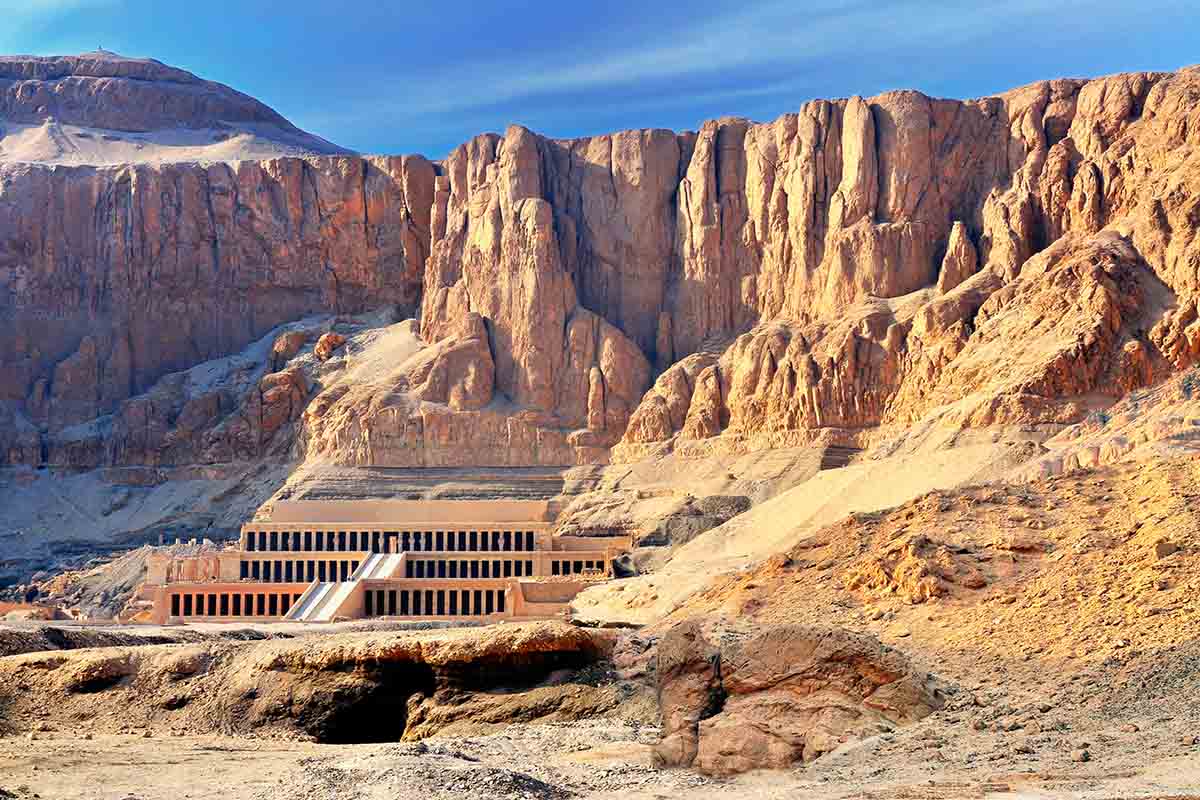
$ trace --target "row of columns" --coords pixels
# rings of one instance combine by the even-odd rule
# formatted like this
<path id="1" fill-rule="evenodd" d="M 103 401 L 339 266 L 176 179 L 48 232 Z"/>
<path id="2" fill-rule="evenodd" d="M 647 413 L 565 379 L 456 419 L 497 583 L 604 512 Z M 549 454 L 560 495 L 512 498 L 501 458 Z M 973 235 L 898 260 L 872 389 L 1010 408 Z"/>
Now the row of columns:
<path id="1" fill-rule="evenodd" d="M 551 563 L 551 575 L 561 575 L 580 574 L 586 571 L 606 571 L 606 569 L 604 561 L 583 560 L 553 560 Z"/>
<path id="2" fill-rule="evenodd" d="M 267 582 L 279 582 L 346 581 L 359 565 L 358 560 L 343 560 L 337 561 L 315 560 L 252 560 L 242 559 L 240 567 L 240 578 L 244 580 L 253 580 Z"/>
<path id="3" fill-rule="evenodd" d="M 331 552 L 369 552 L 376 553 L 464 551 L 500 552 L 529 551 L 535 550 L 535 531 L 247 531 L 246 536 L 246 551 Z"/>
<path id="4" fill-rule="evenodd" d="M 216 593 L 171 593 L 171 617 L 280 617 L 286 614 L 292 604 L 301 595 L 284 592 L 254 593 L 236 592 L 220 592 Z"/>
<path id="5" fill-rule="evenodd" d="M 455 589 L 399 590 L 367 589 L 364 599 L 366 616 L 481 616 L 506 612 L 506 597 L 504 589 Z"/>
<path id="6" fill-rule="evenodd" d="M 360 563 L 356 560 L 266 560 L 244 559 L 240 562 L 240 579 L 281 583 L 323 581 L 348 581 Z M 485 560 L 405 559 L 405 578 L 439 578 L 462 579 L 528 577 L 534 574 L 534 562 L 530 560 Z M 556 560 L 551 560 L 551 575 L 568 575 L 606 569 L 604 560 Z"/>
<path id="7" fill-rule="evenodd" d="M 452 579 L 525 577 L 534 575 L 533 560 L 494 560 L 490 561 L 428 560 L 410 560 L 405 558 L 405 578 L 448 578 Z"/>

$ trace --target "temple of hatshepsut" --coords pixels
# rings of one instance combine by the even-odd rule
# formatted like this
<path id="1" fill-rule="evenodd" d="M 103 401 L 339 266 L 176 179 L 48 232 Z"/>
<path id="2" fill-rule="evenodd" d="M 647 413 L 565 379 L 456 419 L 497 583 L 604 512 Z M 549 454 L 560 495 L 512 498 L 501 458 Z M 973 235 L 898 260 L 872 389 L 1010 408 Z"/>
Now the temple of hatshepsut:
<path id="1" fill-rule="evenodd" d="M 153 622 L 275 620 L 318 622 L 369 617 L 489 621 L 561 617 L 571 599 L 587 585 L 610 577 L 612 558 L 630 549 L 629 537 L 578 537 L 554 535 L 553 507 L 545 501 L 400 501 L 391 500 L 299 501 L 276 502 L 242 527 L 237 546 L 193 557 L 152 556 L 140 598 L 153 604 Z"/>

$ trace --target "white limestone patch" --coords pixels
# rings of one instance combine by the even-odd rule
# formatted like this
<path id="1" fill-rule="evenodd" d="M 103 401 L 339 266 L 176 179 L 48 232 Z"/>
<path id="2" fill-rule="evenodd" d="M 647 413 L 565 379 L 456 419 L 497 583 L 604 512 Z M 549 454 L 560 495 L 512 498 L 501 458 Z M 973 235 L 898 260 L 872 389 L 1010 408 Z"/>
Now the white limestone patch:
<path id="1" fill-rule="evenodd" d="M 138 132 L 120 131 L 66 124 L 49 119 L 40 124 L 16 124 L 0 120 L 0 163 L 23 163 L 74 166 L 104 166 L 134 164 L 213 163 L 343 153 L 341 149 L 318 137 L 265 124 L 243 122 L 199 129 L 183 128 Z"/>

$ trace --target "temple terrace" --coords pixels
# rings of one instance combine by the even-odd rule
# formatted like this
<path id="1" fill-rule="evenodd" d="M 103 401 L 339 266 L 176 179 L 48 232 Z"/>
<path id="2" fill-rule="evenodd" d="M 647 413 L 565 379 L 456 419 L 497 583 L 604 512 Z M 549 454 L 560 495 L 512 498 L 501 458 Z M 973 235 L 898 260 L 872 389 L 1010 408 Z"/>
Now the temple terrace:
<path id="1" fill-rule="evenodd" d="M 325 621 L 371 617 L 491 621 L 560 617 L 576 594 L 590 584 L 612 577 L 612 559 L 630 549 L 629 536 L 597 537 L 555 536 L 552 506 L 544 501 L 401 501 L 396 500 L 300 501 L 276 502 L 242 527 L 238 542 L 223 550 L 188 557 L 152 556 L 140 598 L 151 603 L 153 622 L 274 620 Z"/>

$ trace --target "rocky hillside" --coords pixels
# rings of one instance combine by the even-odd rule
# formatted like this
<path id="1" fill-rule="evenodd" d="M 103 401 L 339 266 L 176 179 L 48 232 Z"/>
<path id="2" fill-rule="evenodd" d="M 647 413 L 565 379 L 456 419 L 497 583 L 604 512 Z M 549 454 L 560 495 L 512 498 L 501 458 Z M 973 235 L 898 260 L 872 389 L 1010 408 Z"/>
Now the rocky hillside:
<path id="1" fill-rule="evenodd" d="M 50 447 L 61 430 L 116 412 L 165 374 L 238 350 L 276 325 L 314 312 L 349 313 L 387 304 L 420 316 L 420 336 L 441 348 L 432 379 L 448 387 L 405 409 L 388 400 L 396 386 L 324 400 L 309 416 L 310 440 L 334 458 L 361 459 L 353 440 L 420 439 L 433 414 L 451 438 L 473 427 L 481 463 L 602 461 L 613 444 L 624 459 L 673 440 L 677 445 L 719 437 L 743 449 L 801 441 L 819 429 L 854 431 L 903 422 L 969 398 L 952 413 L 963 423 L 1077 420 L 1085 410 L 1190 363 L 1196 351 L 1195 155 L 1200 72 L 1183 72 L 1050 81 L 975 101 L 936 100 L 911 92 L 809 104 L 767 125 L 723 118 L 692 132 L 631 131 L 579 140 L 552 141 L 520 128 L 474 138 L 437 165 L 421 158 L 286 158 L 253 163 L 51 169 L 35 164 L 6 165 L 0 172 L 0 278 L 5 286 L 3 386 L 9 463 L 62 463 Z M 73 85 L 171 85 L 184 123 L 229 113 L 266 121 L 271 113 L 248 99 L 153 63 L 78 59 L 4 62 L 10 81 L 9 118 L 61 112 L 80 122 L 138 127 L 162 121 L 92 119 Z M 384 446 L 369 449 L 371 464 L 419 463 L 421 447 Z M 127 108 L 130 94 L 96 106 Z"/>
<path id="2" fill-rule="evenodd" d="M 51 57 L 21 56 L 0 56 L 0 113 L 7 122 L 40 124 L 50 117 L 62 123 L 126 131 L 148 131 L 168 127 L 201 128 L 222 120 L 227 123 L 263 123 L 302 134 L 279 114 L 255 99 L 220 84 L 203 80 L 190 73 L 150 59 L 132 59 L 103 50 L 73 56 Z"/>
<path id="3" fill-rule="evenodd" d="M 204 470 L 227 477 L 264 464 L 351 467 L 572 466 L 663 457 L 722 457 L 818 443 L 854 448 L 882 446 L 909 431 L 1037 424 L 1045 437 L 1191 365 L 1200 353 L 1197 211 L 1200 197 L 1200 69 L 1053 81 L 971 101 L 933 99 L 911 91 L 811 103 L 768 124 L 721 118 L 694 132 L 643 130 L 572 140 L 551 140 L 519 127 L 474 138 L 437 163 L 424 158 L 333 155 L 314 138 L 298 152 L 258 160 L 254 150 L 163 151 L 119 165 L 77 147 L 74 166 L 16 148 L 0 159 L 0 337 L 0 463 L 20 470 Z M 164 65 L 101 54 L 55 59 L 10 58 L 0 63 L 0 119 L 7 128 L 43 125 L 144 135 L 233 125 L 247 135 L 307 136 L 246 96 Z"/>

